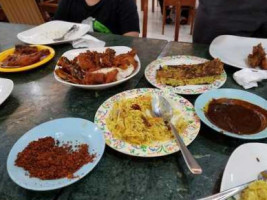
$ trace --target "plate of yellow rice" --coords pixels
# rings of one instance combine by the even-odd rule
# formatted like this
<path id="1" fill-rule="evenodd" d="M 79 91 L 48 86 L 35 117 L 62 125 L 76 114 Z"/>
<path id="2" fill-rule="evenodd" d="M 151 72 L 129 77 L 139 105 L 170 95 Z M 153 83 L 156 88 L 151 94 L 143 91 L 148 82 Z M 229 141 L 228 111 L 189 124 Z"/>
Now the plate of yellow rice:
<path id="1" fill-rule="evenodd" d="M 125 91 L 114 96 L 105 101 L 98 109 L 95 116 L 95 122 L 104 133 L 106 144 L 112 148 L 118 151 L 129 155 L 143 157 L 154 157 L 167 155 L 179 151 L 179 147 L 176 143 L 175 139 L 167 123 L 162 118 L 156 117 L 152 114 L 151 101 L 153 95 L 161 95 L 168 99 L 173 108 L 174 114 L 172 121 L 187 146 L 196 138 L 200 128 L 200 121 L 195 112 L 193 105 L 186 99 L 176 94 L 156 89 L 146 88 L 139 88 L 141 89 L 136 89 Z"/>

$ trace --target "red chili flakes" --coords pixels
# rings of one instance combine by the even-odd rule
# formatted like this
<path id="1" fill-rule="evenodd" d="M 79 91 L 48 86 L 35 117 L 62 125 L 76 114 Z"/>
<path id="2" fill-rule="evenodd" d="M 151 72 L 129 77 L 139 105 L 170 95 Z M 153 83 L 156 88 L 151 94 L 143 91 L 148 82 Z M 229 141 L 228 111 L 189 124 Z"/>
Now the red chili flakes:
<path id="1" fill-rule="evenodd" d="M 90 162 L 93 162 L 95 155 L 90 155 L 88 152 L 88 144 L 82 144 L 78 145 L 76 150 L 73 150 L 72 146 L 68 143 L 61 146 L 59 146 L 59 142 L 55 140 L 51 137 L 46 137 L 35 141 L 31 142 L 23 151 L 19 153 L 15 162 L 15 166 L 21 167 L 28 171 L 30 177 L 35 177 L 39 178 L 43 180 L 47 180 L 63 178 L 74 178 L 73 174 L 78 170 L 84 165 Z"/>

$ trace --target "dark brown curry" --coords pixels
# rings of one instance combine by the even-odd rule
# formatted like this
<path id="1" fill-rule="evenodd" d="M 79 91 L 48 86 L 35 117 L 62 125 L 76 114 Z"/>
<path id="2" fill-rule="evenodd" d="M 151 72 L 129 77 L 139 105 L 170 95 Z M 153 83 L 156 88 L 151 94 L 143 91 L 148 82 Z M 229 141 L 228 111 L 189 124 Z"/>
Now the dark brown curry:
<path id="1" fill-rule="evenodd" d="M 219 99 L 214 99 L 208 103 L 207 108 L 205 112 L 206 117 L 214 124 L 222 129 L 233 133 L 240 134 L 254 134 L 259 132 L 263 130 L 267 127 L 267 110 L 264 109 L 258 106 L 242 100 L 234 99 L 221 98 Z"/>

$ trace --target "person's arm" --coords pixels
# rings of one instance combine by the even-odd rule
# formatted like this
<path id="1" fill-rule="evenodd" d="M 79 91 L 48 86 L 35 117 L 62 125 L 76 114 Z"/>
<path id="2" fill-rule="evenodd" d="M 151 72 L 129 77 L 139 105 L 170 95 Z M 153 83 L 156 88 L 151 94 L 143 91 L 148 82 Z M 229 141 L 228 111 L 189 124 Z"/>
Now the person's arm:
<path id="1" fill-rule="evenodd" d="M 133 32 L 129 32 L 122 34 L 125 36 L 139 37 L 139 32 L 137 32 L 131 31 Z"/>
<path id="2" fill-rule="evenodd" d="M 120 28 L 120 32 L 122 35 L 129 36 L 138 37 L 139 35 L 140 30 L 139 27 L 139 19 L 137 9 L 137 7 L 134 1 L 135 0 L 119 0 L 119 7 L 117 13 L 118 11 L 118 17 Z"/>

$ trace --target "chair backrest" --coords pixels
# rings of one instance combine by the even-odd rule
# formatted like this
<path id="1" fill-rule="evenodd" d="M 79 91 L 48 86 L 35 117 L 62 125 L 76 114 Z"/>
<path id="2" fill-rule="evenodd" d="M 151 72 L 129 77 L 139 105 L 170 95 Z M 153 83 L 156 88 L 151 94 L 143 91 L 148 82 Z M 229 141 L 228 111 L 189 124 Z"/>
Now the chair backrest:
<path id="1" fill-rule="evenodd" d="M 41 24 L 45 22 L 37 4 L 35 0 L 0 0 L 0 4 L 2 8 L 10 23 L 18 23 L 36 25 Z"/>
<path id="2" fill-rule="evenodd" d="M 41 10 L 42 9 L 44 11 L 48 12 L 50 14 L 55 14 L 57 10 L 58 6 L 58 3 L 60 3 L 56 0 L 44 0 L 42 1 L 38 4 Z"/>
<path id="3" fill-rule="evenodd" d="M 195 8 L 196 6 L 196 0 L 181 0 L 181 6 L 189 6 L 187 7 Z"/>

